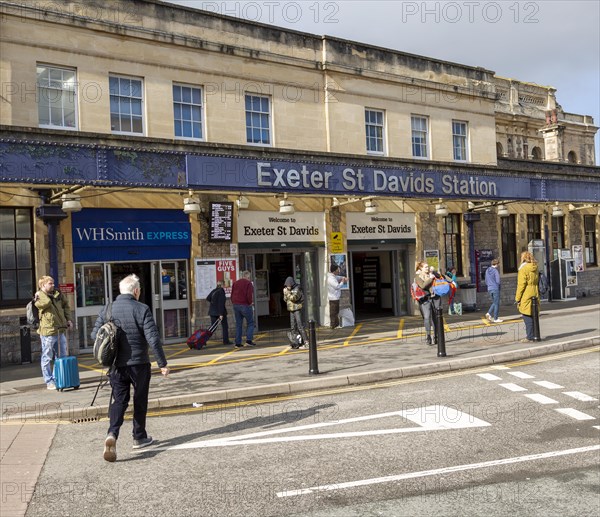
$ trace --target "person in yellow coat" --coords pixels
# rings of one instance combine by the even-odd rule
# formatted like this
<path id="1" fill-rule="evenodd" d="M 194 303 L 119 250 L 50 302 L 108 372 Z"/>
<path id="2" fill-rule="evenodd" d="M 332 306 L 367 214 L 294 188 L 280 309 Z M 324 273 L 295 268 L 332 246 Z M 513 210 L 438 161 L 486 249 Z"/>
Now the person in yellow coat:
<path id="1" fill-rule="evenodd" d="M 521 255 L 521 262 L 518 272 L 518 282 L 515 297 L 518 309 L 522 316 L 525 324 L 526 334 L 526 338 L 520 340 L 526 342 L 534 341 L 533 321 L 532 312 L 532 297 L 537 298 L 539 307 L 540 299 L 538 287 L 539 275 L 538 265 L 532 254 L 525 250 Z"/>

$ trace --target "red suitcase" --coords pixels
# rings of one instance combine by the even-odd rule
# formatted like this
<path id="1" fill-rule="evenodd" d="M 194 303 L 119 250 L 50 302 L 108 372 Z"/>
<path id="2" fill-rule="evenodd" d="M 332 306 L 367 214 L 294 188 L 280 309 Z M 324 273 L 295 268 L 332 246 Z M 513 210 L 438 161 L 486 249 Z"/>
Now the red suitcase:
<path id="1" fill-rule="evenodd" d="M 199 350 L 203 348 L 206 344 L 217 328 L 221 321 L 222 320 L 218 319 L 208 329 L 200 328 L 193 333 L 187 340 L 187 344 L 190 349 L 194 349 Z"/>

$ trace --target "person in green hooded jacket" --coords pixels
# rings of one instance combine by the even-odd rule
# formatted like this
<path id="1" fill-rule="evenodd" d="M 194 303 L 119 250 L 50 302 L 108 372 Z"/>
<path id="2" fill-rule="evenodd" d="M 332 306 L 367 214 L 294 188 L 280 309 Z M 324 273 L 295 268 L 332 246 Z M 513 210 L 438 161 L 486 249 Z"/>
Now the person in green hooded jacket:
<path id="1" fill-rule="evenodd" d="M 66 356 L 67 350 L 66 332 L 72 325 L 70 310 L 68 302 L 65 297 L 60 291 L 55 289 L 54 279 L 49 276 L 42 276 L 38 282 L 39 290 L 35 293 L 34 302 L 39 311 L 39 327 L 37 331 L 41 340 L 41 368 L 44 380 L 48 389 L 55 389 L 55 385 L 51 365 L 52 358 Z"/>
<path id="2" fill-rule="evenodd" d="M 519 267 L 517 289 L 514 297 L 525 324 L 526 334 L 526 338 L 520 340 L 526 342 L 534 341 L 533 321 L 532 298 L 537 298 L 539 307 L 540 299 L 538 286 L 539 276 L 538 264 L 532 254 L 528 251 L 524 251 L 521 255 L 521 263 Z"/>

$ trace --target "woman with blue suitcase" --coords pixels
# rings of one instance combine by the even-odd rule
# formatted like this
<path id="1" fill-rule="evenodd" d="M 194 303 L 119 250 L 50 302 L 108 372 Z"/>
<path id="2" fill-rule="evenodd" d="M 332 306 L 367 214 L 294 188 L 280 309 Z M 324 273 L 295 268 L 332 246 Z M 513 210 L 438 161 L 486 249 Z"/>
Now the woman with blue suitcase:
<path id="1" fill-rule="evenodd" d="M 54 279 L 49 276 L 42 276 L 38 282 L 39 290 L 35 293 L 34 302 L 39 311 L 39 327 L 37 331 L 41 339 L 41 368 L 44 380 L 48 389 L 56 389 L 55 380 L 51 366 L 51 362 L 54 357 L 67 357 L 67 349 L 66 330 L 72 328 L 69 304 L 65 297 L 59 290 L 55 289 Z"/>

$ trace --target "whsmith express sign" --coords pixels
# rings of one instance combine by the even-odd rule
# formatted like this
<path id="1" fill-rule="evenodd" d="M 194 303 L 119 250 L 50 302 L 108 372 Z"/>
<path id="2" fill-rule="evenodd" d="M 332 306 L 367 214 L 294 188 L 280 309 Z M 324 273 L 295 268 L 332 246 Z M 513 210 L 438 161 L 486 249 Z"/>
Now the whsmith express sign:
<path id="1" fill-rule="evenodd" d="M 256 191 L 267 191 L 296 192 L 346 195 L 352 193 L 415 197 L 510 199 L 531 199 L 531 179 L 525 178 L 480 175 L 447 171 L 429 170 L 360 167 L 343 165 L 252 160 L 248 159 L 187 155 L 186 163 L 188 184 L 192 187 L 222 189 L 224 184 L 234 189 L 246 189 Z"/>

